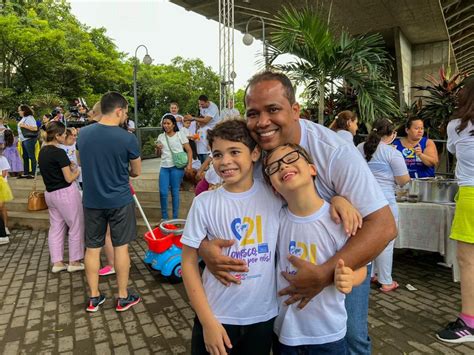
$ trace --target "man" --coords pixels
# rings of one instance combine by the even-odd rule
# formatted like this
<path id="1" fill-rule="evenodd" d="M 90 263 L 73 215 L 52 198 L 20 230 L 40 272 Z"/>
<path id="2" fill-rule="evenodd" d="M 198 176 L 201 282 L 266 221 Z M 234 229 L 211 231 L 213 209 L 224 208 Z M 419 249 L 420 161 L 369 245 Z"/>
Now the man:
<path id="1" fill-rule="evenodd" d="M 220 121 L 219 110 L 216 104 L 209 100 L 206 95 L 200 95 L 198 101 L 199 99 L 200 115 L 203 117 L 194 117 L 189 114 L 184 116 L 184 120 L 193 120 L 196 122 L 201 124 L 201 126 L 207 126 L 211 129 Z"/>
<path id="2" fill-rule="evenodd" d="M 234 102 L 232 98 L 229 98 L 227 104 L 227 108 L 225 108 L 221 113 L 220 118 L 223 122 L 225 120 L 236 119 L 241 118 L 240 113 L 234 106 Z"/>
<path id="3" fill-rule="evenodd" d="M 291 255 L 290 260 L 298 270 L 295 275 L 285 275 L 291 286 L 280 291 L 280 295 L 289 295 L 288 304 L 300 301 L 299 308 L 303 307 L 324 288 L 332 283 L 334 272 L 338 259 L 343 259 L 346 265 L 354 269 L 364 266 L 376 257 L 396 235 L 396 226 L 388 204 L 363 158 L 353 145 L 340 139 L 335 133 L 324 127 L 306 120 L 299 120 L 300 111 L 291 82 L 285 75 L 271 72 L 264 72 L 254 76 L 248 84 L 245 97 L 247 125 L 255 139 L 263 150 L 269 151 L 284 143 L 298 143 L 309 152 L 316 164 L 318 171 L 315 183 L 319 193 L 327 202 L 335 195 L 345 196 L 360 212 L 364 218 L 363 226 L 347 243 L 340 251 L 324 264 L 315 265 Z M 347 337 L 350 354 L 370 354 L 370 341 L 367 328 L 369 281 L 370 271 L 365 283 L 353 290 L 346 300 L 346 306 L 348 313 Z M 233 271 L 244 272 L 247 267 L 241 261 L 229 258 L 220 254 L 215 245 L 208 244 L 199 250 L 210 270 L 221 280 L 228 282 L 239 282 L 227 272 Z M 230 243 L 220 241 L 220 247 L 227 247 Z"/>
<path id="4" fill-rule="evenodd" d="M 78 145 L 81 157 L 81 163 L 83 178 L 83 197 L 85 228 L 85 242 L 86 246 L 85 263 L 86 275 L 90 290 L 90 297 L 86 310 L 90 312 L 96 312 L 105 300 L 98 287 L 99 281 L 100 251 L 105 242 L 105 236 L 108 224 L 110 225 L 112 242 L 114 247 L 115 263 L 114 267 L 117 275 L 118 291 L 118 297 L 116 305 L 116 311 L 125 311 L 142 300 L 139 295 L 127 289 L 130 264 L 128 244 L 135 239 L 137 234 L 136 227 L 135 207 L 129 184 L 129 176 L 135 177 L 141 174 L 141 162 L 136 137 L 120 127 L 127 120 L 128 102 L 121 94 L 114 92 L 106 93 L 101 99 L 100 106 L 102 115 L 100 122 L 81 129 Z"/>

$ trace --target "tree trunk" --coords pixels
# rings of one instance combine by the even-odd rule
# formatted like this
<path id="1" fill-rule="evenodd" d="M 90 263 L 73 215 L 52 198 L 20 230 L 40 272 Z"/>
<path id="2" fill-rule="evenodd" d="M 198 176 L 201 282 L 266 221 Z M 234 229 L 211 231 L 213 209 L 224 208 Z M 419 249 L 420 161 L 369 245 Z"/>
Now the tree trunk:
<path id="1" fill-rule="evenodd" d="M 324 100 L 325 96 L 325 93 L 324 88 L 325 90 L 324 80 L 320 80 L 319 87 L 319 94 L 318 113 L 318 122 L 319 124 L 324 125 L 324 108 L 325 104 Z"/>

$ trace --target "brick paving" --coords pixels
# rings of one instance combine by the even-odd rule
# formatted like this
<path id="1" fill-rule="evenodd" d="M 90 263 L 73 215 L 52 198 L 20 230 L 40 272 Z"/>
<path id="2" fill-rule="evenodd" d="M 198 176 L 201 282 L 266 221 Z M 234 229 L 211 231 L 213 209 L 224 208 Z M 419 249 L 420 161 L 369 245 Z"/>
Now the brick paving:
<path id="1" fill-rule="evenodd" d="M 83 272 L 52 274 L 49 270 L 49 257 L 45 231 L 14 230 L 9 245 L 0 245 L 0 354 L 36 353 L 87 354 L 94 353 L 103 354 L 120 353 L 149 354 L 189 354 L 191 328 L 194 314 L 187 301 L 182 284 L 171 285 L 144 264 L 142 259 L 147 246 L 141 238 L 132 244 L 130 249 L 132 262 L 130 287 L 139 291 L 144 301 L 127 312 L 119 313 L 114 311 L 115 276 L 101 278 L 100 288 L 107 298 L 102 310 L 94 314 L 87 314 L 84 310 L 86 295 L 86 282 Z M 390 294 L 383 294 L 374 288 L 371 293 L 369 324 L 375 354 L 474 354 L 474 343 L 459 345 L 446 345 L 435 340 L 434 332 L 448 321 L 452 321 L 457 313 L 460 300 L 458 284 L 452 282 L 450 270 L 436 264 L 443 259 L 436 254 L 417 252 L 396 252 L 394 277 L 401 285 L 400 289 Z M 416 287 L 418 291 L 408 291 L 404 286 L 408 283 Z"/>

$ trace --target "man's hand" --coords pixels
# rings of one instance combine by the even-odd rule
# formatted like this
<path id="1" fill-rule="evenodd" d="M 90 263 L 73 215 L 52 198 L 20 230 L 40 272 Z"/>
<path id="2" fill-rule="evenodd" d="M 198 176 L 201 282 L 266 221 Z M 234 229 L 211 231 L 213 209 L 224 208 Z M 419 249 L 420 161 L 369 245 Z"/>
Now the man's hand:
<path id="1" fill-rule="evenodd" d="M 363 220 L 361 215 L 357 209 L 347 200 L 341 196 L 334 196 L 331 200 L 331 207 L 330 212 L 331 218 L 336 224 L 340 224 L 342 221 L 346 235 L 349 237 L 356 234 L 357 230 L 362 227 Z"/>
<path id="2" fill-rule="evenodd" d="M 240 284 L 240 280 L 231 275 L 230 272 L 248 272 L 248 268 L 247 264 L 244 260 L 236 259 L 230 257 L 222 254 L 222 248 L 230 247 L 234 244 L 235 240 L 215 239 L 210 241 L 206 237 L 201 243 L 198 252 L 204 261 L 208 269 L 220 282 L 226 286 L 228 286 L 232 283 Z"/>
<path id="3" fill-rule="evenodd" d="M 334 269 L 328 268 L 326 264 L 318 265 L 309 262 L 292 255 L 287 258 L 298 270 L 294 276 L 286 272 L 282 272 L 283 276 L 291 285 L 279 291 L 279 296 L 289 295 L 290 297 L 284 302 L 288 305 L 295 303 L 299 301 L 298 308 L 302 309 L 310 302 L 312 298 L 321 292 L 324 288 L 333 282 Z"/>

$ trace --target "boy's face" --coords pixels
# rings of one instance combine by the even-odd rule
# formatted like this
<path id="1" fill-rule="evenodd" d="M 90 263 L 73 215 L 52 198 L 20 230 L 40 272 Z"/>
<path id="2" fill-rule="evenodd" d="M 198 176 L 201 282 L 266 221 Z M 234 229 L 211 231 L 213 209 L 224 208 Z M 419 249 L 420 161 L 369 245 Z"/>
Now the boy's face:
<path id="1" fill-rule="evenodd" d="M 276 149 L 267 160 L 265 165 L 267 176 L 268 174 L 272 185 L 278 193 L 280 193 L 286 200 L 288 195 L 300 188 L 309 184 L 313 185 L 313 179 L 316 174 L 316 168 L 313 164 L 309 164 L 300 152 L 291 147 L 283 146 Z"/>
<path id="2" fill-rule="evenodd" d="M 185 128 L 189 128 L 191 124 L 191 121 L 189 120 L 183 120 L 183 125 Z"/>
<path id="3" fill-rule="evenodd" d="M 224 180 L 226 190 L 233 192 L 243 192 L 248 190 L 252 186 L 253 180 L 253 165 L 258 159 L 260 155 L 258 148 L 257 148 L 252 151 L 244 144 L 240 142 L 235 142 L 222 139 L 216 138 L 212 144 L 213 163 L 216 173 Z"/>

